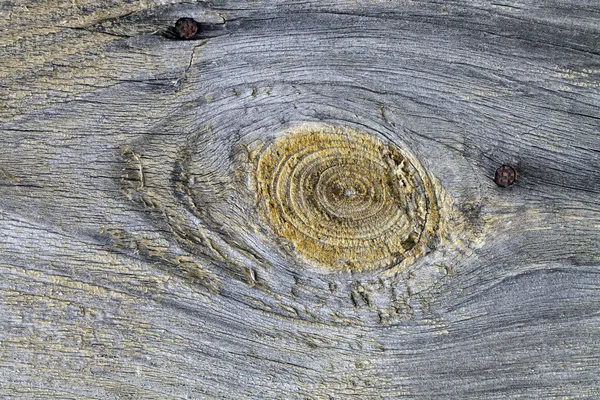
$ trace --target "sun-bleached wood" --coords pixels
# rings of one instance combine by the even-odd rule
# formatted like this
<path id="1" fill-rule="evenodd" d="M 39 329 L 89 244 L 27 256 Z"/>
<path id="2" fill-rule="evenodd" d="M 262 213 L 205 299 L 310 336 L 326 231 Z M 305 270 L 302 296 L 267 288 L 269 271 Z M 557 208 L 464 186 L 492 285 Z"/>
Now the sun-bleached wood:
<path id="1" fill-rule="evenodd" d="M 31 399 L 414 399 L 598 398 L 600 391 L 600 7 L 597 1 L 502 2 L 366 1 L 215 1 L 209 2 L 85 0 L 69 1 L 4 1 L 0 13 L 0 397 Z M 440 203 L 440 228 L 424 255 L 397 269 L 326 271 L 295 255 L 293 245 L 278 236 L 261 216 L 253 180 L 260 150 L 287 131 L 310 124 L 362 131 L 416 159 Z M 201 33 L 192 40 L 176 40 L 170 27 L 182 16 L 201 22 Z M 502 189 L 493 183 L 495 170 L 504 163 L 517 169 L 516 184 Z"/>

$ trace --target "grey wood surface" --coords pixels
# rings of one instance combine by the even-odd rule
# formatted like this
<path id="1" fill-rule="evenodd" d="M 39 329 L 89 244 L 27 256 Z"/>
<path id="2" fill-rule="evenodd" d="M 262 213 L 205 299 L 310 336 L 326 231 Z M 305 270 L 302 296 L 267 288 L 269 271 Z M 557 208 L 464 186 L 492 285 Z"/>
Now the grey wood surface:
<path id="1" fill-rule="evenodd" d="M 598 399 L 600 392 L 600 5 L 597 0 L 503 1 L 216 1 L 209 2 L 85 0 L 1 1 L 0 12 L 0 397 L 8 399 L 465 399 Z M 431 180 L 440 204 L 440 232 L 428 252 L 396 268 L 370 271 L 329 271 L 296 256 L 291 245 L 276 235 L 257 211 L 251 176 L 255 152 L 290 129 L 308 124 L 349 128 L 369 133 L 411 155 Z M 171 27 L 179 17 L 191 17 L 211 28 L 190 41 L 175 40 Z M 518 172 L 517 184 L 503 190 L 492 182 L 495 169 L 506 162 Z"/>

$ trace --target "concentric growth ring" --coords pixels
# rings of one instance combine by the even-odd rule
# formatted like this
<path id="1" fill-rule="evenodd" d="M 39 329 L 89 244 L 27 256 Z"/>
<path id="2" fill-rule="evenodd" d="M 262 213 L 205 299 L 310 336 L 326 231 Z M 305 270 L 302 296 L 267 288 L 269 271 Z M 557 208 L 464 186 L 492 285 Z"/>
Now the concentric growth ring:
<path id="1" fill-rule="evenodd" d="M 434 230 L 438 221 L 433 221 L 429 212 L 436 205 L 429 181 L 412 162 L 395 147 L 386 145 L 371 135 L 344 128 L 336 128 L 319 126 L 292 131 L 276 140 L 260 154 L 257 165 L 256 185 L 260 201 L 259 211 L 275 233 L 293 244 L 297 252 L 306 259 L 331 269 L 340 270 L 366 271 L 398 264 L 407 257 L 422 251 L 418 244 Z"/>

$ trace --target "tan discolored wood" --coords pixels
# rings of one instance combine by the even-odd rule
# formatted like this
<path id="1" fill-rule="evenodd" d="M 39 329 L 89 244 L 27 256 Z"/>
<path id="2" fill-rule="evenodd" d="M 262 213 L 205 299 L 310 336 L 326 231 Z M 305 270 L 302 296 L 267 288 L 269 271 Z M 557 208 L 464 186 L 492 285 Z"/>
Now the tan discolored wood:
<path id="1" fill-rule="evenodd" d="M 600 9 L 595 1 L 518 2 L 294 1 L 22 1 L 3 1 L 0 14 L 0 398 L 15 399 L 530 399 L 595 399 L 600 391 L 600 246 L 600 53 Z M 367 244 L 360 253 L 360 268 L 341 268 L 335 263 L 355 250 L 334 258 L 336 246 L 319 247 L 317 234 L 307 242 L 294 231 L 279 228 L 296 214 L 267 208 L 266 201 L 281 188 L 280 205 L 290 204 L 288 192 L 344 205 L 353 221 L 360 203 L 347 200 L 361 192 L 359 181 L 379 186 L 383 204 L 427 204 L 427 214 L 414 205 L 419 223 L 386 231 L 384 243 L 403 243 L 401 263 Z M 353 138 L 353 156 L 316 195 L 290 180 L 272 186 L 275 168 L 265 168 L 287 144 L 292 153 L 343 135 Z M 200 22 L 200 32 L 190 40 L 176 40 L 172 25 L 183 16 Z M 513 166 L 518 178 L 507 189 L 494 184 L 495 170 L 503 164 Z M 400 182 L 418 188 L 411 203 L 398 194 Z M 406 241 L 408 226 L 427 232 L 413 247 Z M 393 159 L 411 162 L 404 171 Z"/>
<path id="2" fill-rule="evenodd" d="M 257 197 L 263 216 L 275 232 L 291 243 L 297 251 L 311 262 L 331 269 L 359 272 L 411 263 L 415 257 L 422 255 L 429 245 L 433 249 L 439 222 L 437 197 L 427 176 L 420 174 L 423 170 L 414 166 L 415 160 L 410 161 L 397 147 L 386 145 L 367 133 L 337 127 L 317 126 L 305 126 L 286 132 L 262 152 L 257 161 L 256 180 Z"/>

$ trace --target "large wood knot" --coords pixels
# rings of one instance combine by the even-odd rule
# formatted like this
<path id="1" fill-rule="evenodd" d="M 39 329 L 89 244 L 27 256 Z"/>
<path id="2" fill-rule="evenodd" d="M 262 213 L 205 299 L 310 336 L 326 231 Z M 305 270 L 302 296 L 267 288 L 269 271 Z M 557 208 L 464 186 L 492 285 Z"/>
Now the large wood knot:
<path id="1" fill-rule="evenodd" d="M 424 242 L 431 242 L 439 221 L 435 196 L 428 178 L 416 160 L 395 146 L 384 143 L 372 135 L 346 128 L 323 126 L 308 126 L 286 132 L 262 151 L 258 157 L 256 176 L 256 188 L 259 201 L 259 212 L 277 235 L 291 243 L 301 258 L 333 270 L 363 272 L 399 265 L 404 260 L 414 258 L 424 253 Z"/>

